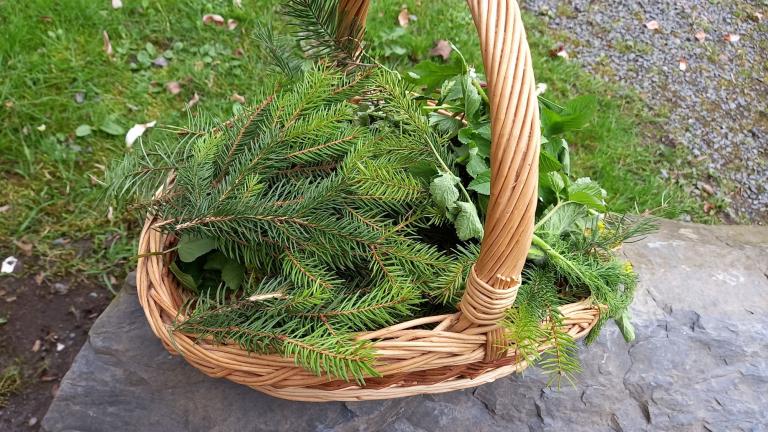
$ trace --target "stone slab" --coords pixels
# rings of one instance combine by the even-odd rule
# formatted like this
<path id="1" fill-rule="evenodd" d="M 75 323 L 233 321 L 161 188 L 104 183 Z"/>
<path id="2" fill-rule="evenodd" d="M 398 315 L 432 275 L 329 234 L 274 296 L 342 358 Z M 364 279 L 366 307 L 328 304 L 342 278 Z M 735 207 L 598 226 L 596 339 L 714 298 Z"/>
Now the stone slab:
<path id="1" fill-rule="evenodd" d="M 125 288 L 93 326 L 88 340 L 64 380 L 42 426 L 45 432 L 145 431 L 365 431 L 402 432 L 500 431 L 768 431 L 768 231 L 765 227 L 709 226 L 665 222 L 660 232 L 622 249 L 643 279 L 632 311 L 638 339 L 627 345 L 613 325 L 609 323 L 598 341 L 580 352 L 584 369 L 575 387 L 547 388 L 547 378 L 535 369 L 473 389 L 444 394 L 382 401 L 346 403 L 301 403 L 276 399 L 227 381 L 209 378 L 166 352 L 149 330 L 132 286 Z"/>

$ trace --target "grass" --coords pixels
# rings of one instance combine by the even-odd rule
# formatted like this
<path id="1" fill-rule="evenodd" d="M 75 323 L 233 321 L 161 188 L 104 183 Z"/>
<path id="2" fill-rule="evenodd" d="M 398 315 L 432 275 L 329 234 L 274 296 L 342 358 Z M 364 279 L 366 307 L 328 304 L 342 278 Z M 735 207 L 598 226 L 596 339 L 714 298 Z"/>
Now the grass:
<path id="1" fill-rule="evenodd" d="M 127 129 L 134 124 L 155 120 L 163 124 L 183 124 L 186 120 L 185 104 L 196 94 L 201 98 L 189 115 L 205 112 L 221 119 L 232 114 L 234 93 L 244 96 L 249 104 L 269 81 L 256 42 L 248 35 L 259 23 L 274 18 L 279 0 L 242 0 L 243 8 L 236 8 L 231 0 L 183 1 L 164 0 L 125 2 L 123 9 L 113 10 L 107 1 L 71 0 L 65 2 L 0 0 L 0 114 L 0 169 L 4 174 L 4 186 L 0 209 L 0 242 L 3 256 L 21 254 L 21 246 L 33 245 L 41 270 L 50 274 L 66 273 L 103 282 L 107 288 L 133 266 L 135 240 L 141 221 L 128 216 L 114 215 L 99 200 L 99 183 L 108 162 L 128 151 L 119 131 L 106 132 L 100 129 Z M 604 83 L 581 70 L 576 64 L 547 55 L 555 44 L 550 32 L 535 17 L 526 16 L 538 81 L 549 84 L 548 97 L 562 101 L 581 94 L 593 93 L 601 98 L 601 108 L 591 128 L 570 136 L 577 172 L 597 178 L 613 197 L 614 210 L 633 211 L 659 207 L 664 200 L 675 209 L 695 214 L 696 203 L 677 186 L 667 184 L 658 177 L 660 167 L 672 160 L 656 143 L 642 144 L 634 124 L 655 125 L 638 98 L 621 88 Z M 406 53 L 387 59 L 402 69 L 426 57 L 435 40 L 448 39 L 458 46 L 470 62 L 480 66 L 480 54 L 471 18 L 462 0 L 425 1 L 381 0 L 372 2 L 368 33 L 375 48 Z M 239 21 L 235 30 L 203 24 L 201 17 L 209 12 Z M 396 17 L 403 3 L 416 18 L 405 31 L 397 31 Z M 115 53 L 112 59 L 104 53 L 102 32 L 108 32 Z M 161 55 L 168 58 L 168 67 L 157 67 L 146 63 Z M 170 81 L 179 81 L 182 91 L 175 96 L 164 87 Z M 82 125 L 90 125 L 92 133 L 80 137 L 74 132 Z"/>
<path id="2" fill-rule="evenodd" d="M 4 368 L 0 373 L 0 408 L 3 408 L 7 403 L 9 397 L 18 392 L 22 386 L 23 380 L 21 368 L 17 365 L 12 365 Z"/>

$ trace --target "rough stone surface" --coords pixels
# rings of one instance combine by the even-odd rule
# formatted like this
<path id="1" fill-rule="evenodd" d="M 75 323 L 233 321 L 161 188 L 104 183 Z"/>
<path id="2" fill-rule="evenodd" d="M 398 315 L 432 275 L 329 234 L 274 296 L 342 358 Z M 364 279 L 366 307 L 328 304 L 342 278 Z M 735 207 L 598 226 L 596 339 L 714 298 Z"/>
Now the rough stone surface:
<path id="1" fill-rule="evenodd" d="M 757 227 L 713 227 L 667 222 L 659 233 L 624 248 L 643 280 L 633 310 L 637 341 L 626 345 L 614 325 L 608 325 L 597 342 L 581 352 L 584 369 L 575 387 L 546 388 L 547 378 L 534 369 L 478 388 L 453 393 L 374 402 L 312 404 L 278 400 L 230 382 L 205 377 L 179 358 L 168 355 L 149 330 L 132 288 L 125 289 L 91 329 L 90 339 L 79 354 L 42 424 L 44 432 L 83 431 L 355 431 L 416 432 L 554 430 L 585 431 L 768 431 L 768 229 Z"/>

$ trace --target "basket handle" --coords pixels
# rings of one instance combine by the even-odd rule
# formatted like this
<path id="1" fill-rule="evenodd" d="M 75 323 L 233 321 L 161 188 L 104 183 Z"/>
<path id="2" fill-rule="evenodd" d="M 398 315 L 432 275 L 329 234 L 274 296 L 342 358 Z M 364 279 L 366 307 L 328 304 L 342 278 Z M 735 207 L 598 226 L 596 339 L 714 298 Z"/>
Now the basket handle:
<path id="1" fill-rule="evenodd" d="M 462 314 L 454 329 L 461 330 L 471 326 L 495 326 L 514 302 L 521 279 L 521 274 L 532 238 L 537 200 L 538 162 L 540 139 L 539 113 L 531 57 L 518 5 L 515 0 L 467 0 L 478 32 L 488 84 L 492 138 L 491 163 L 491 191 L 480 255 L 469 276 L 466 289 L 459 306 Z M 361 38 L 370 0 L 340 0 L 338 11 L 338 28 L 344 37 Z"/>

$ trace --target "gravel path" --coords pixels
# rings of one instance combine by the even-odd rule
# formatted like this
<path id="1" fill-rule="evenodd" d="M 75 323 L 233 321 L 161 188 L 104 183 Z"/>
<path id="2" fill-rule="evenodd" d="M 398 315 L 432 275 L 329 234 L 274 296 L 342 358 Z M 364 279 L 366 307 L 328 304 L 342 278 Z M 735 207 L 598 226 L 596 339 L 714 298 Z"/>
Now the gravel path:
<path id="1" fill-rule="evenodd" d="M 550 27 L 568 34 L 572 42 L 565 47 L 572 58 L 583 63 L 587 69 L 609 80 L 624 83 L 635 88 L 650 106 L 669 114 L 660 138 L 666 145 L 687 147 L 687 180 L 699 187 L 691 189 L 694 194 L 716 193 L 712 200 L 722 199 L 726 202 L 725 219 L 737 222 L 768 223 L 768 4 L 763 0 L 748 2 L 741 0 L 576 0 L 565 2 L 554 0 L 524 0 L 525 7 L 547 18 Z M 649 29 L 651 20 L 658 22 L 658 30 Z"/>

